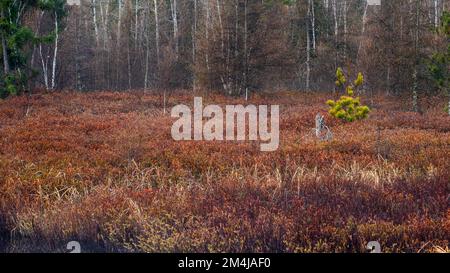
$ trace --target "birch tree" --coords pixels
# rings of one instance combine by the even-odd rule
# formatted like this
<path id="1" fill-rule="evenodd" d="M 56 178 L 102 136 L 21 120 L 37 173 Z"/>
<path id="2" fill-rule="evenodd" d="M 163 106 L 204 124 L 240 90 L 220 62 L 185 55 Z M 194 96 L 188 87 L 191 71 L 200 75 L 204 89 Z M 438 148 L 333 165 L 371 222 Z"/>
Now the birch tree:
<path id="1" fill-rule="evenodd" d="M 306 49 L 306 53 L 307 57 L 306 64 L 307 68 L 306 69 L 306 90 L 309 91 L 310 89 L 310 79 L 311 69 L 310 65 L 311 59 L 311 41 L 310 32 L 311 34 L 310 25 L 310 21 L 312 24 L 312 9 L 313 9 L 312 5 L 312 0 L 308 0 L 308 5 L 306 29 L 307 44 Z M 314 32 L 314 30 L 311 31 Z"/>
<path id="2" fill-rule="evenodd" d="M 157 69 L 159 69 L 160 61 L 160 32 L 159 21 L 158 4 L 158 0 L 153 0 L 154 14 L 155 33 L 156 52 Z"/>
<path id="3" fill-rule="evenodd" d="M 177 0 L 170 0 L 171 10 L 172 19 L 173 23 L 173 37 L 175 45 L 175 50 L 177 58 L 178 58 L 179 52 L 179 43 L 178 24 L 178 17 Z"/>
<path id="4" fill-rule="evenodd" d="M 92 0 L 91 4 L 92 6 L 92 13 L 93 19 L 94 31 L 96 43 L 97 47 L 99 44 L 99 33 L 98 29 L 97 14 L 97 0 Z"/>
<path id="5" fill-rule="evenodd" d="M 122 31 L 122 7 L 123 9 L 122 3 L 123 5 L 122 0 L 117 0 L 118 13 L 117 28 L 117 35 L 116 64 L 116 89 L 119 88 L 120 84 L 120 68 L 121 64 L 120 59 L 121 51 L 120 53 L 121 47 L 121 41 L 122 35 L 121 37 Z"/>
<path id="6" fill-rule="evenodd" d="M 41 16 L 42 18 L 46 12 L 51 16 L 54 26 L 51 35 L 53 42 L 53 48 L 47 47 L 43 49 L 43 45 L 45 41 L 39 43 L 39 50 L 41 61 L 44 83 L 47 90 L 54 90 L 56 86 L 57 69 L 58 57 L 60 25 L 61 20 L 66 14 L 64 9 L 66 1 L 62 0 L 49 0 L 40 2 L 43 9 Z M 53 51 L 52 56 L 51 63 L 50 60 L 50 51 Z"/>

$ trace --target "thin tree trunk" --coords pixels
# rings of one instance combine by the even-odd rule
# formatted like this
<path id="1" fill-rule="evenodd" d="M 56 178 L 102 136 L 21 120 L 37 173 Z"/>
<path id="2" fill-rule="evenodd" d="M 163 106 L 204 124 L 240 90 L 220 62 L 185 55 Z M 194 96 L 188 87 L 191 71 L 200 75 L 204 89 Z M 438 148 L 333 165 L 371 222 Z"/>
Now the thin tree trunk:
<path id="1" fill-rule="evenodd" d="M 147 29 L 145 27 L 144 30 L 144 35 L 146 43 L 145 62 L 145 69 L 144 84 L 144 88 L 145 92 L 148 88 L 149 74 L 149 61 L 150 43 L 149 34 Z M 147 11 L 150 18 L 150 2 L 149 2 Z"/>
<path id="2" fill-rule="evenodd" d="M 438 28 L 439 26 L 439 0 L 434 0 L 434 14 L 435 24 L 435 28 Z"/>
<path id="3" fill-rule="evenodd" d="M 337 49 L 338 44 L 338 40 L 339 30 L 338 26 L 337 7 L 337 0 L 333 0 L 332 4 L 334 23 L 334 27 L 335 45 L 335 70 L 337 69 L 338 55 L 338 47 Z"/>
<path id="4" fill-rule="evenodd" d="M 415 49 L 415 60 L 413 76 L 413 86 L 412 90 L 413 96 L 413 111 L 415 112 L 419 112 L 418 99 L 418 67 L 419 35 L 419 28 L 420 24 L 419 11 L 419 0 L 415 0 L 416 10 L 416 14 L 415 35 L 414 39 Z"/>
<path id="5" fill-rule="evenodd" d="M 347 48 L 348 30 L 348 25 L 347 21 L 348 9 L 347 0 L 344 0 L 343 7 L 343 11 L 344 31 L 344 60 L 346 63 L 347 59 Z"/>
<path id="6" fill-rule="evenodd" d="M 76 35 L 75 46 L 76 55 L 75 58 L 75 81 L 76 90 L 82 90 L 82 88 L 80 66 L 79 54 L 80 50 L 79 46 L 81 42 L 81 37 L 79 29 L 80 14 L 78 11 L 76 15 L 75 28 L 75 37 Z"/>
<path id="7" fill-rule="evenodd" d="M 219 22 L 219 25 L 221 37 L 221 42 L 222 56 L 224 56 L 224 32 L 223 25 L 222 21 L 221 8 L 219 0 L 216 0 L 217 10 Z"/>
<path id="8" fill-rule="evenodd" d="M 205 20 L 205 35 L 206 41 L 209 41 L 209 31 L 210 13 L 209 0 L 204 0 L 205 2 L 206 15 Z M 205 59 L 207 70 L 208 84 L 210 84 L 209 80 L 210 73 L 209 54 L 209 44 L 208 42 L 205 55 Z"/>
<path id="9" fill-rule="evenodd" d="M 244 81 L 244 87 L 247 97 L 248 89 L 248 78 L 247 80 L 249 68 L 248 67 L 248 17 L 247 19 L 248 15 L 247 16 L 248 10 L 248 0 L 245 0 L 244 3 L 244 60 L 244 73 L 243 77 Z"/>
<path id="10" fill-rule="evenodd" d="M 363 16 L 362 18 L 361 33 L 358 49 L 358 63 L 359 61 L 362 45 L 362 42 L 364 38 L 365 34 L 365 28 L 367 20 L 367 13 L 369 4 L 367 0 L 366 0 Z"/>
<path id="11" fill-rule="evenodd" d="M 234 44 L 235 42 L 234 49 L 234 55 L 235 61 L 238 57 L 239 53 L 239 0 L 236 0 L 235 3 L 235 39 Z M 233 82 L 234 88 L 234 92 L 239 94 L 240 90 L 240 84 L 238 81 L 239 76 L 238 73 L 239 73 L 237 69 L 235 69 L 234 72 L 234 84 Z"/>
<path id="12" fill-rule="evenodd" d="M 56 10 L 55 13 L 55 39 L 54 52 L 52 70 L 52 77 L 51 90 L 54 90 L 55 88 L 56 69 L 57 63 L 58 44 L 59 36 L 59 35 L 58 16 Z"/>
<path id="13" fill-rule="evenodd" d="M 121 39 L 121 34 L 122 16 L 122 0 L 118 0 L 118 15 L 117 32 L 117 42 L 118 48 L 120 51 Z"/>
<path id="14" fill-rule="evenodd" d="M 99 36 L 98 32 L 97 15 L 97 9 L 96 0 L 92 0 L 93 17 L 94 29 L 95 36 L 97 47 L 99 44 Z"/>
<path id="15" fill-rule="evenodd" d="M 47 62 L 48 58 L 44 58 L 42 51 L 42 43 L 40 43 L 39 46 L 39 51 L 41 59 L 41 63 L 43 72 L 44 83 L 47 91 L 48 89 L 49 91 L 48 73 L 48 67 Z"/>
<path id="16" fill-rule="evenodd" d="M 116 68 L 116 89 L 118 89 L 120 85 L 120 59 L 121 39 L 121 35 L 122 15 L 122 0 L 118 0 L 118 14 L 117 33 L 117 46 L 116 53 L 117 51 Z"/>
<path id="17" fill-rule="evenodd" d="M 307 56 L 306 67 L 307 65 L 306 72 L 306 90 L 309 91 L 310 87 L 310 74 L 311 70 L 310 66 L 311 52 L 311 45 L 310 30 L 309 26 L 311 21 L 311 0 L 308 0 L 308 8 L 306 24 L 307 40 L 306 54 Z"/>
<path id="18" fill-rule="evenodd" d="M 314 0 L 311 0 L 311 13 L 312 19 L 311 17 L 312 31 L 312 45 L 314 52 L 316 49 L 316 36 L 315 19 L 315 11 Z"/>
<path id="19" fill-rule="evenodd" d="M 42 50 L 42 43 L 39 43 L 39 55 L 41 60 L 42 72 L 45 86 L 46 90 L 49 90 L 49 84 L 48 67 L 48 62 L 49 54 L 48 50 L 46 55 L 45 53 L 45 58 Z M 40 18 L 42 19 L 45 13 L 45 11 L 41 11 Z"/>
<path id="20" fill-rule="evenodd" d="M 8 51 L 5 35 L 5 34 L 2 33 L 2 38 L 1 36 L 3 58 L 4 70 L 4 74 L 6 75 L 10 73 L 10 67 Z M 2 8 L 1 13 L 1 18 L 4 18 L 4 12 Z"/>
<path id="21" fill-rule="evenodd" d="M 128 78 L 128 88 L 130 91 L 132 87 L 131 83 L 132 79 L 131 64 L 131 57 L 130 46 L 130 42 L 128 39 L 127 46 L 127 56 Z"/>
<path id="22" fill-rule="evenodd" d="M 7 75 L 10 73 L 10 68 L 8 52 L 6 42 L 6 38 L 5 40 L 4 35 L 2 35 L 2 44 L 3 58 L 4 70 L 4 74 Z"/>
<path id="23" fill-rule="evenodd" d="M 192 62 L 195 66 L 196 62 L 197 44 L 197 29 L 198 17 L 198 13 L 197 0 L 194 0 L 194 22 L 192 28 Z M 194 74 L 193 72 L 193 90 L 195 93 L 196 89 L 197 81 L 195 72 Z"/>
<path id="24" fill-rule="evenodd" d="M 334 34 L 336 42 L 337 42 L 338 36 L 338 26 L 337 9 L 337 0 L 333 0 L 332 5 L 333 10 L 334 26 Z"/>
<path id="25" fill-rule="evenodd" d="M 153 0 L 154 6 L 154 11 L 155 29 L 155 35 L 156 51 L 157 69 L 158 73 L 159 72 L 160 58 L 160 33 L 158 9 L 158 0 Z"/>
<path id="26" fill-rule="evenodd" d="M 450 88 L 447 87 L 448 99 L 449 97 L 448 106 L 448 113 L 450 116 Z"/>
<path id="27" fill-rule="evenodd" d="M 225 51 L 224 36 L 224 32 L 222 18 L 220 1 L 216 0 L 217 17 L 218 17 L 220 33 L 221 49 L 221 53 L 220 53 L 222 58 L 225 62 L 225 66 L 224 73 L 220 76 L 222 84 L 224 91 L 230 95 L 232 94 L 232 90 L 229 83 L 228 78 L 227 60 L 225 60 Z"/>
<path id="28" fill-rule="evenodd" d="M 178 59 L 179 51 L 179 45 L 178 28 L 178 24 L 177 5 L 177 0 L 172 0 L 170 1 L 171 5 L 171 8 L 173 24 L 173 33 L 175 45 L 175 51 Z"/>
<path id="29" fill-rule="evenodd" d="M 144 85 L 144 89 L 147 90 L 148 88 L 149 64 L 149 50 L 150 52 L 149 43 L 148 35 L 146 32 L 146 46 L 145 63 L 145 74 Z"/>
<path id="30" fill-rule="evenodd" d="M 135 28 L 134 41 L 135 45 L 135 49 L 137 48 L 138 36 L 138 0 L 135 0 L 135 26 L 134 30 Z"/>

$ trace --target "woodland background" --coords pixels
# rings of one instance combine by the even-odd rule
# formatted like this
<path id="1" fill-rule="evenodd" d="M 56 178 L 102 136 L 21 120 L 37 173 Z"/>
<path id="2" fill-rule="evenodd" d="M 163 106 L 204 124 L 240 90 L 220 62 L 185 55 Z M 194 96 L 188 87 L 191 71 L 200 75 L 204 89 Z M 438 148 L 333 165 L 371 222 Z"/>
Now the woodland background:
<path id="1" fill-rule="evenodd" d="M 95 90 L 163 89 L 167 91 L 178 89 L 216 90 L 231 95 L 243 95 L 260 91 L 295 90 L 334 90 L 334 72 L 341 66 L 349 75 L 364 72 L 366 85 L 364 89 L 374 92 L 380 91 L 390 94 L 412 94 L 415 111 L 418 96 L 436 94 L 441 89 L 430 81 L 429 62 L 435 52 L 445 51 L 448 46 L 448 38 L 437 33 L 444 11 L 448 8 L 449 0 L 412 0 L 380 1 L 380 5 L 374 5 L 377 1 L 353 0 L 110 0 L 91 0 L 71 1 L 65 6 L 65 0 L 48 1 L 22 1 L 26 7 L 27 2 L 50 3 L 51 8 L 24 8 L 17 21 L 30 28 L 37 37 L 49 36 L 47 40 L 37 39 L 23 46 L 23 68 L 30 77 L 23 89 L 44 88 L 48 90 L 60 90 L 67 89 L 84 91 Z"/>

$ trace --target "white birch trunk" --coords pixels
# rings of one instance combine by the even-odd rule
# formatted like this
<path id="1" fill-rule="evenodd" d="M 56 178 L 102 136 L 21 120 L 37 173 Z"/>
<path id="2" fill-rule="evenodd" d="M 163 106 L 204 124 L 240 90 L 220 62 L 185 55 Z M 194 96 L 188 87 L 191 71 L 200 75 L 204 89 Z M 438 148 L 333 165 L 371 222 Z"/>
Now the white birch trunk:
<path id="1" fill-rule="evenodd" d="M 343 10 L 344 32 L 344 42 L 345 46 L 344 47 L 344 59 L 346 62 L 347 58 L 347 48 L 348 30 L 348 26 L 347 19 L 348 9 L 347 0 L 344 0 L 343 6 Z"/>
<path id="2" fill-rule="evenodd" d="M 196 62 L 197 42 L 197 29 L 198 17 L 198 13 L 197 0 L 193 0 L 194 2 L 194 22 L 192 28 L 192 62 L 195 66 Z M 197 82 L 196 78 L 196 74 L 194 73 L 193 73 L 193 90 L 195 93 L 196 89 Z"/>
<path id="3" fill-rule="evenodd" d="M 440 27 L 439 26 L 439 0 L 434 0 L 434 15 L 435 23 L 434 21 L 435 27 L 436 28 Z"/>
<path id="4" fill-rule="evenodd" d="M 99 41 L 98 27 L 97 18 L 97 5 L 96 0 L 92 0 L 92 4 L 93 18 L 94 30 L 96 42 L 96 43 L 98 47 Z"/>
<path id="5" fill-rule="evenodd" d="M 138 18 L 139 6 L 138 8 L 139 3 L 138 0 L 135 0 L 135 29 L 134 27 L 135 31 L 134 38 L 135 46 L 137 49 L 138 33 Z"/>
<path id="6" fill-rule="evenodd" d="M 244 54 L 245 58 L 244 75 L 244 86 L 246 94 L 247 94 L 248 90 L 248 85 L 247 87 L 248 82 L 248 78 L 247 80 L 248 74 L 247 75 L 248 71 L 248 21 L 247 14 L 248 4 L 248 0 L 245 0 L 244 5 Z"/>
<path id="7" fill-rule="evenodd" d="M 224 32 L 222 18 L 220 1 L 216 0 L 217 17 L 218 17 L 220 33 L 221 49 L 221 54 L 222 60 L 226 61 L 225 62 L 225 66 L 226 66 L 224 74 L 226 74 L 227 75 L 222 75 L 220 76 L 224 91 L 230 95 L 232 94 L 232 89 L 230 88 L 230 84 L 228 76 L 228 60 L 229 59 L 225 60 L 225 49 Z"/>
<path id="8" fill-rule="evenodd" d="M 170 1 L 171 5 L 171 9 L 173 22 L 173 33 L 175 45 L 175 50 L 178 58 L 179 52 L 179 43 L 178 38 L 179 40 L 178 29 L 178 24 L 177 5 L 177 0 L 172 0 Z"/>
<path id="9" fill-rule="evenodd" d="M 224 53 L 224 32 L 223 25 L 222 21 L 221 8 L 219 0 L 216 0 L 217 11 L 218 15 L 219 25 L 221 37 L 221 41 L 222 57 Z"/>
<path id="10" fill-rule="evenodd" d="M 337 42 L 338 36 L 338 30 L 339 30 L 338 26 L 337 9 L 337 5 L 336 1 L 338 0 L 333 0 L 332 5 L 334 21 L 334 33 L 336 42 Z"/>
<path id="11" fill-rule="evenodd" d="M 192 58 L 194 65 L 196 61 L 196 44 L 197 40 L 196 39 L 197 31 L 198 17 L 198 13 L 197 0 L 193 0 L 194 2 L 194 22 L 192 28 L 193 35 L 192 36 Z"/>
<path id="12" fill-rule="evenodd" d="M 346 39 L 347 38 L 348 30 L 347 18 L 348 10 L 347 0 L 344 0 L 344 1 L 343 5 L 344 4 L 343 10 L 344 16 L 343 14 L 344 20 L 344 37 L 345 35 L 344 39 Z"/>
<path id="13" fill-rule="evenodd" d="M 308 18 L 306 27 L 307 37 L 307 41 L 306 52 L 307 56 L 306 67 L 307 65 L 306 72 L 306 90 L 309 91 L 310 87 L 310 73 L 311 69 L 310 67 L 311 51 L 311 46 L 310 29 L 309 27 L 311 19 L 311 1 L 313 0 L 308 0 L 308 6 L 307 18 Z"/>
<path id="14" fill-rule="evenodd" d="M 47 91 L 48 89 L 49 91 L 48 71 L 48 61 L 47 63 L 48 58 L 44 58 L 42 51 L 42 45 L 40 42 L 39 46 L 39 50 L 41 61 L 42 69 L 43 73 L 44 83 Z"/>
<path id="15" fill-rule="evenodd" d="M 335 70 L 337 70 L 338 62 L 338 47 L 337 49 L 338 43 L 339 27 L 338 23 L 337 10 L 337 0 L 333 0 L 332 2 L 332 6 L 334 22 L 334 27 L 335 45 Z M 336 89 L 336 87 L 337 86 L 333 85 L 333 88 Z"/>
<path id="16" fill-rule="evenodd" d="M 316 48 L 316 37 L 315 20 L 315 11 L 314 0 L 312 0 L 311 5 L 311 16 L 312 16 L 311 20 L 312 30 L 312 47 L 315 52 Z"/>
<path id="17" fill-rule="evenodd" d="M 105 8 L 102 2 L 100 2 L 100 11 L 102 27 L 103 46 L 104 49 L 108 48 L 107 47 L 108 35 L 109 13 L 109 2 L 106 3 L 106 7 Z"/>
<path id="18" fill-rule="evenodd" d="M 121 34 L 122 16 L 122 0 L 118 0 L 118 15 L 117 32 L 117 37 L 118 51 L 120 48 L 121 38 Z"/>
<path id="19" fill-rule="evenodd" d="M 155 29 L 155 36 L 156 50 L 157 68 L 159 72 L 160 58 L 160 33 L 158 9 L 158 0 L 153 0 L 154 6 L 154 11 Z"/>
<path id="20" fill-rule="evenodd" d="M 48 68 L 49 52 L 47 49 L 47 54 L 44 55 L 42 48 L 42 43 L 39 43 L 39 55 L 41 60 L 41 64 L 43 75 L 44 83 L 46 90 L 50 90 L 49 79 Z M 45 11 L 42 11 L 40 15 L 40 19 L 42 19 L 45 13 Z"/>
<path id="21" fill-rule="evenodd" d="M 150 49 L 149 42 L 150 42 L 148 37 L 148 33 L 145 33 L 146 41 L 146 46 L 145 63 L 145 70 L 144 85 L 144 89 L 147 90 L 148 88 L 148 83 L 149 65 L 149 53 Z"/>
<path id="22" fill-rule="evenodd" d="M 206 15 L 205 20 L 205 36 L 207 41 L 209 41 L 209 31 L 210 13 L 209 0 L 204 0 L 205 2 Z M 208 45 L 206 49 L 205 60 L 207 68 L 208 76 L 208 78 L 210 74 L 209 55 L 209 47 Z"/>
<path id="23" fill-rule="evenodd" d="M 120 72 L 120 67 L 121 61 L 120 63 L 119 53 L 121 49 L 121 36 L 122 16 L 122 0 L 118 0 L 118 13 L 117 32 L 117 47 L 116 52 L 117 50 L 117 54 L 116 59 L 117 57 L 116 64 L 116 88 L 119 88 L 120 82 L 120 76 L 119 78 Z"/>
<path id="24" fill-rule="evenodd" d="M 128 41 L 127 44 L 127 56 L 128 72 L 128 88 L 131 90 L 132 87 L 131 82 L 132 75 L 131 70 L 131 58 L 130 45 L 130 41 Z"/>
<path id="25" fill-rule="evenodd" d="M 56 69 L 57 63 L 58 44 L 59 36 L 59 35 L 58 16 L 56 10 L 55 13 L 55 37 L 54 52 L 52 68 L 52 77 L 51 90 L 54 90 L 55 88 Z"/>
<path id="26" fill-rule="evenodd" d="M 145 27 L 143 27 L 144 35 L 146 43 L 145 60 L 145 67 L 144 86 L 144 87 L 145 92 L 148 88 L 149 69 L 149 58 L 150 44 L 149 46 L 150 41 L 148 31 Z M 150 15 L 150 2 L 147 3 L 149 3 L 147 7 L 148 17 L 149 19 Z"/>
<path id="27" fill-rule="evenodd" d="M 361 52 L 362 44 L 365 34 L 365 28 L 367 20 L 367 13 L 369 4 L 367 0 L 366 1 L 364 11 L 362 19 L 361 31 L 361 35 L 358 48 L 358 60 Z"/>

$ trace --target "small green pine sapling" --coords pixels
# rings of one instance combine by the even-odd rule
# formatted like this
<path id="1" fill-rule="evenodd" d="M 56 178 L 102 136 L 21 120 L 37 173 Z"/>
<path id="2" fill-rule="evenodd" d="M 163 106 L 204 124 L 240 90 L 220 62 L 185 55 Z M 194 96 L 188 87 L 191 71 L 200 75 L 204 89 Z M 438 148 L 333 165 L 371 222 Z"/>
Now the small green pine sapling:
<path id="1" fill-rule="evenodd" d="M 362 74 L 363 73 L 359 73 L 356 80 L 345 88 L 347 95 L 343 96 L 337 101 L 329 100 L 327 104 L 330 108 L 329 113 L 334 117 L 342 120 L 348 122 L 353 122 L 357 120 L 362 120 L 367 118 L 370 112 L 370 108 L 367 106 L 361 105 L 360 98 L 355 96 L 355 92 L 364 82 L 364 78 Z M 336 86 L 342 89 L 344 88 L 347 81 L 345 76 L 341 68 L 338 68 L 336 75 Z"/>

